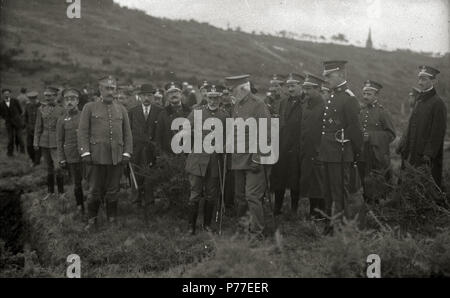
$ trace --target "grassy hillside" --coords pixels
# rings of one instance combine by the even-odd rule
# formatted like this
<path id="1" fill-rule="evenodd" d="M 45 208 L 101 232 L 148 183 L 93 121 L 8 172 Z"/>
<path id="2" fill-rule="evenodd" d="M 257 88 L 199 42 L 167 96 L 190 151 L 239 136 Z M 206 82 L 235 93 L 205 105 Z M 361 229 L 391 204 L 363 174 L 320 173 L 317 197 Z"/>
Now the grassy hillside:
<path id="1" fill-rule="evenodd" d="M 1 0 L 1 85 L 16 88 L 23 86 L 41 88 L 43 83 L 63 84 L 71 80 L 80 85 L 88 81 L 95 82 L 96 78 L 108 72 L 114 73 L 125 80 L 146 80 L 161 83 L 173 72 L 179 77 L 194 82 L 205 78 L 219 80 L 226 75 L 240 73 L 251 73 L 257 86 L 262 92 L 266 88 L 268 77 L 273 73 L 301 72 L 306 70 L 316 73 L 321 73 L 321 61 L 328 59 L 345 59 L 349 61 L 349 82 L 357 96 L 363 81 L 370 78 L 381 82 L 384 86 L 384 101 L 401 127 L 405 123 L 400 114 L 401 102 L 405 100 L 410 87 L 414 85 L 417 65 L 428 64 L 442 69 L 438 90 L 443 97 L 450 98 L 450 56 L 433 58 L 406 51 L 389 52 L 332 44 L 322 44 L 276 37 L 256 35 L 219 29 L 197 21 L 175 21 L 151 17 L 140 11 L 123 8 L 109 0 L 82 1 L 81 19 L 68 19 L 66 15 L 67 4 L 63 1 L 53 0 Z"/>

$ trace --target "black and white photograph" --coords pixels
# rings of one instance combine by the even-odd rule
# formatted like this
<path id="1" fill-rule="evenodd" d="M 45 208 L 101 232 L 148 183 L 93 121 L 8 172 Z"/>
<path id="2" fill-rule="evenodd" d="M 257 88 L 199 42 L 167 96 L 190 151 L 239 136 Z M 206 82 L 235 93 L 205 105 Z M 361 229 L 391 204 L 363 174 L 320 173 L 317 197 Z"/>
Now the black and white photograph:
<path id="1" fill-rule="evenodd" d="M 450 131 L 448 127 L 450 96 L 450 1 L 444 0 L 7 0 L 0 0 L 0 278 L 49 278 L 158 278 L 173 295 L 281 295 L 279 281 L 295 284 L 299 279 L 372 278 L 450 278 Z"/>

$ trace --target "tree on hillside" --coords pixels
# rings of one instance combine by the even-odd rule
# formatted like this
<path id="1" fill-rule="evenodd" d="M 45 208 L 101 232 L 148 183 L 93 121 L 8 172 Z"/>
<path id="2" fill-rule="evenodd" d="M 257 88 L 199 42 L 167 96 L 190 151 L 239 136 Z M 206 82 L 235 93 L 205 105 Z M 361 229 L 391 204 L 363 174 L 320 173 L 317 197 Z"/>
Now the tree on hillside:
<path id="1" fill-rule="evenodd" d="M 336 34 L 338 35 L 333 35 L 331 38 L 332 40 L 337 41 L 344 42 L 348 42 L 348 40 L 347 40 L 345 35 L 341 33 Z"/>

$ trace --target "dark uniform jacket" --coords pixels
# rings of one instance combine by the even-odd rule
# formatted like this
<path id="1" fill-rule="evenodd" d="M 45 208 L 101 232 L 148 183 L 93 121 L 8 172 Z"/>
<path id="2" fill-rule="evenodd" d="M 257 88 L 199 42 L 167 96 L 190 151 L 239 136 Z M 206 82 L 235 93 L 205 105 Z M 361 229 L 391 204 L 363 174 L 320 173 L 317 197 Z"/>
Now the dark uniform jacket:
<path id="1" fill-rule="evenodd" d="M 26 104 L 24 118 L 25 122 L 26 130 L 28 134 L 34 134 L 36 120 L 37 116 L 37 112 L 40 106 L 40 103 L 36 102 L 37 103 L 31 103 L 31 102 Z"/>
<path id="2" fill-rule="evenodd" d="M 78 148 L 78 129 L 80 118 L 80 113 L 77 109 L 75 112 L 67 113 L 59 118 L 57 124 L 57 128 L 56 132 L 57 138 L 57 146 L 58 160 L 59 162 L 64 161 L 68 163 L 76 163 L 81 162 L 81 159 Z"/>
<path id="3" fill-rule="evenodd" d="M 303 111 L 301 124 L 300 151 L 300 162 L 301 166 L 300 189 L 302 196 L 310 198 L 319 198 L 323 197 L 323 172 L 322 165 L 318 158 L 322 133 L 322 119 L 325 108 L 325 101 L 320 97 L 315 98 L 310 98 L 306 103 Z"/>
<path id="4" fill-rule="evenodd" d="M 241 117 L 244 121 L 250 118 L 255 118 L 259 130 L 258 120 L 263 118 L 267 118 L 267 125 L 269 129 L 271 116 L 264 102 L 252 94 L 249 94 L 239 102 L 237 102 L 234 106 L 231 117 L 235 119 Z M 233 153 L 231 157 L 231 165 L 233 170 L 247 170 L 251 169 L 252 161 L 254 153 L 250 153 L 249 146 L 249 130 L 247 125 L 245 128 L 245 153 Z M 234 152 L 237 152 L 237 129 L 235 125 L 234 142 Z M 256 155 L 261 155 L 260 153 L 258 144 L 256 144 L 257 150 Z M 268 136 L 269 138 L 268 143 L 270 143 L 270 130 L 268 129 Z"/>
<path id="5" fill-rule="evenodd" d="M 423 164 L 423 155 L 430 156 L 432 163 L 431 167 L 433 176 L 437 184 L 440 185 L 442 174 L 443 152 L 444 137 L 446 132 L 447 110 L 445 103 L 436 93 L 434 88 L 429 91 L 420 94 L 415 107 L 410 118 L 407 131 L 407 135 L 405 139 L 405 145 L 402 151 L 402 156 L 415 166 L 419 166 Z"/>
<path id="6" fill-rule="evenodd" d="M 387 168 L 390 163 L 390 153 L 389 146 L 396 137 L 395 131 L 390 114 L 384 109 L 382 105 L 375 101 L 373 104 L 368 104 L 363 107 L 360 112 L 360 123 L 362 127 L 363 133 L 365 132 L 369 133 L 369 139 L 364 144 L 362 150 L 362 160 L 368 164 L 370 168 L 380 169 Z"/>
<path id="7" fill-rule="evenodd" d="M 281 103 L 283 100 L 282 96 L 278 95 L 274 96 L 269 96 L 264 99 L 265 104 L 266 104 L 269 111 L 272 117 L 279 117 L 280 113 Z"/>
<path id="8" fill-rule="evenodd" d="M 191 111 L 189 107 L 182 105 L 178 107 L 175 107 L 170 104 L 164 108 L 159 115 L 158 119 L 158 123 L 156 133 L 156 137 L 157 143 L 161 145 L 161 150 L 167 153 L 173 153 L 171 147 L 171 143 L 172 137 L 179 131 L 171 130 L 171 126 L 172 122 L 175 118 L 182 117 L 186 118 Z"/>
<path id="9" fill-rule="evenodd" d="M 56 126 L 58 118 L 65 114 L 64 108 L 57 104 L 55 105 L 43 105 L 38 109 L 36 119 L 33 145 L 36 147 L 51 148 L 56 148 Z"/>
<path id="10" fill-rule="evenodd" d="M 108 104 L 102 102 L 91 102 L 86 104 L 81 114 L 78 132 L 78 143 L 80 155 L 88 152 L 91 154 L 93 163 L 103 165 L 116 165 L 121 162 L 123 153 L 133 154 L 133 140 L 127 111 L 123 106 L 115 102 Z"/>
<path id="11" fill-rule="evenodd" d="M 279 158 L 277 163 L 273 167 L 271 177 L 271 181 L 273 189 L 283 189 L 287 187 L 294 190 L 298 190 L 299 186 L 300 172 L 299 156 L 300 146 L 300 139 L 302 115 L 302 111 L 303 109 L 301 96 L 284 98 L 280 104 L 279 115 L 280 119 L 279 142 Z"/>
<path id="12" fill-rule="evenodd" d="M 209 166 L 210 171 L 209 176 L 215 178 L 219 177 L 218 174 L 219 172 L 218 163 L 220 160 L 222 166 L 222 162 L 219 157 L 219 153 L 208 153 L 204 152 L 200 153 L 195 153 L 191 152 L 188 156 L 186 160 L 186 168 L 187 173 L 197 176 L 205 177 Z M 225 138 L 225 123 L 226 119 L 230 115 L 223 109 L 219 108 L 213 111 L 209 109 L 207 105 L 195 109 L 189 114 L 188 119 L 190 123 L 192 131 L 192 135 L 193 137 L 194 121 L 194 115 L 195 111 L 200 112 L 202 116 L 202 126 L 206 119 L 211 118 L 216 118 L 220 120 L 222 124 L 222 134 Z M 202 140 L 211 132 L 208 130 L 202 130 Z M 191 143 L 193 148 L 193 139 Z M 221 172 L 223 170 L 221 167 Z"/>
<path id="13" fill-rule="evenodd" d="M 359 121 L 359 104 L 353 93 L 348 89 L 346 83 L 332 90 L 331 98 L 325 104 L 325 109 L 322 120 L 322 134 L 321 143 L 319 151 L 319 160 L 326 162 L 332 162 L 337 163 L 341 162 L 342 152 L 341 143 L 335 140 L 337 136 L 340 139 L 338 131 L 344 128 L 344 138 L 351 141 L 344 143 L 343 162 L 351 162 L 355 161 L 355 157 L 360 154 L 363 141 L 361 127 Z"/>
<path id="14" fill-rule="evenodd" d="M 129 117 L 131 130 L 133 137 L 133 162 L 141 166 L 146 166 L 150 163 L 154 164 L 156 160 L 156 132 L 158 121 L 158 117 L 163 108 L 160 107 L 153 104 L 150 107 L 150 111 L 146 120 L 145 118 L 143 106 L 141 105 L 136 106 L 129 111 Z"/>
<path id="15" fill-rule="evenodd" d="M 8 107 L 3 99 L 0 103 L 0 116 L 4 118 L 5 119 L 5 123 L 7 126 L 11 126 L 19 128 L 22 128 L 23 124 L 22 115 L 23 111 L 21 106 L 18 100 L 14 98 L 10 98 L 10 106 Z"/>

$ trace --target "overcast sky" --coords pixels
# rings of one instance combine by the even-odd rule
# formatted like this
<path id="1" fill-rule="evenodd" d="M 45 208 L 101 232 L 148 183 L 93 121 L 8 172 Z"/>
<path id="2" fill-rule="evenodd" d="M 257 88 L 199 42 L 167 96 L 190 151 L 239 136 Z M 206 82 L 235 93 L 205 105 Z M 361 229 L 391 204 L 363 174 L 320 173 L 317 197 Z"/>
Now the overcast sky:
<path id="1" fill-rule="evenodd" d="M 390 49 L 402 48 L 416 51 L 449 52 L 449 0 L 308 0 L 133 0 L 113 0 L 123 6 L 141 9 L 153 16 L 174 19 L 194 19 L 200 22 L 206 22 L 217 27 L 226 28 L 228 24 L 233 28 L 241 27 L 243 31 L 251 31 L 271 33 L 285 30 L 301 34 L 323 35 L 328 38 L 337 33 L 343 33 L 352 44 L 358 45 L 364 45 L 367 37 L 369 27 L 372 27 L 372 38 L 376 49 L 385 46 Z"/>

